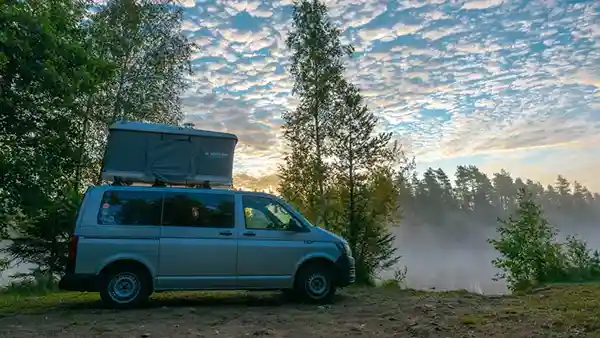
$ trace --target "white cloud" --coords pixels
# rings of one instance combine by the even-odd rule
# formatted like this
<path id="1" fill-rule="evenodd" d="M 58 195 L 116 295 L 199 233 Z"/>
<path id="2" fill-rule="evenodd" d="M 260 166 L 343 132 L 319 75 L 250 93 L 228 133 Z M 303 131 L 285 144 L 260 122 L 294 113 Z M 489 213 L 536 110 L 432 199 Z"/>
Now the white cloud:
<path id="1" fill-rule="evenodd" d="M 467 9 L 485 9 L 490 8 L 501 5 L 504 1 L 505 0 L 472 0 L 465 2 L 462 7 L 462 8 Z"/>
<path id="2" fill-rule="evenodd" d="M 394 39 L 399 36 L 411 34 L 416 32 L 422 27 L 417 25 L 406 25 L 401 23 L 397 23 L 391 27 L 385 27 L 369 29 L 361 29 L 358 34 L 364 40 L 374 41 L 375 40 L 385 40 L 390 41 Z"/>
<path id="3" fill-rule="evenodd" d="M 179 3 L 184 7 L 194 7 L 196 4 L 196 0 L 179 0 Z"/>

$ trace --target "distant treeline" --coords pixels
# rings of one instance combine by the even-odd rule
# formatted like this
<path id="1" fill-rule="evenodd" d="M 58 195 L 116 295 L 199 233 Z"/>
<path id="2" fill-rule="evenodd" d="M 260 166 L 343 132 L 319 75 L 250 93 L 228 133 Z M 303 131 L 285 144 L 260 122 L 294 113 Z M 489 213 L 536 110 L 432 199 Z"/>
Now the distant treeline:
<path id="1" fill-rule="evenodd" d="M 497 217 L 504 217 L 517 209 L 517 191 L 524 187 L 542 207 L 545 214 L 551 221 L 562 223 L 576 221 L 580 224 L 590 224 L 600 219 L 600 194 L 592 192 L 577 181 L 570 181 L 560 174 L 554 184 L 544 186 L 539 182 L 518 177 L 514 178 L 505 169 L 489 177 L 474 165 L 462 166 L 457 167 L 453 180 L 441 169 L 428 168 L 422 176 L 415 173 L 398 178 L 400 196 L 399 203 L 405 219 L 417 223 L 428 223 L 434 225 L 442 225 L 463 220 L 471 222 L 483 222 L 494 225 Z"/>

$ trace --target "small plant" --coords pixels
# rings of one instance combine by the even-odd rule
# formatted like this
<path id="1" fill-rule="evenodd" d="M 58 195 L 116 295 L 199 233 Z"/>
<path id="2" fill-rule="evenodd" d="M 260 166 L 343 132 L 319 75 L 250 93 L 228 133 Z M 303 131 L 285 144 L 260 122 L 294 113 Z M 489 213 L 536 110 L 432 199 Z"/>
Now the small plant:
<path id="1" fill-rule="evenodd" d="M 566 262 L 567 275 L 569 276 L 569 280 L 575 282 L 583 282 L 591 280 L 596 280 L 600 279 L 600 253 L 596 250 L 593 251 L 589 249 L 584 241 L 574 236 L 569 236 L 566 243 L 564 245 L 564 251 Z"/>
<path id="2" fill-rule="evenodd" d="M 589 250 L 585 242 L 572 236 L 568 238 L 566 243 L 556 243 L 557 230 L 549 224 L 544 217 L 540 206 L 533 202 L 532 196 L 523 189 L 520 189 L 518 196 L 519 207 L 515 214 L 504 220 L 500 219 L 501 226 L 498 228 L 499 238 L 487 240 L 502 255 L 492 261 L 493 265 L 502 270 L 496 277 L 500 279 L 505 279 L 510 290 L 515 291 L 526 290 L 541 284 L 565 282 L 598 280 L 600 276 L 600 254 Z"/>
<path id="3" fill-rule="evenodd" d="M 404 287 L 404 283 L 406 279 L 407 273 L 407 268 L 405 265 L 403 269 L 397 269 L 395 270 L 393 278 L 382 281 L 381 286 L 383 287 L 387 287 L 391 288 L 396 287 L 400 287 L 400 288 Z"/>

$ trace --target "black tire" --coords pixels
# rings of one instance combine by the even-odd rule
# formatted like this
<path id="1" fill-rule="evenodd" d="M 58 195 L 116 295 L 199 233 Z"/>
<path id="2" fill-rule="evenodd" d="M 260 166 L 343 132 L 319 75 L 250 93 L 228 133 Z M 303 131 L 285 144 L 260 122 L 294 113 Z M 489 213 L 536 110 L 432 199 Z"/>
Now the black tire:
<path id="1" fill-rule="evenodd" d="M 336 292 L 336 286 L 334 282 L 334 275 L 333 268 L 323 263 L 313 263 L 301 268 L 297 275 L 295 282 L 295 293 L 304 301 L 309 303 L 324 304 L 331 303 Z"/>
<path id="2" fill-rule="evenodd" d="M 143 269 L 135 265 L 126 264 L 116 266 L 110 269 L 103 275 L 100 292 L 101 299 L 107 307 L 117 309 L 129 309 L 138 307 L 147 301 L 152 292 L 151 280 L 149 274 Z"/>

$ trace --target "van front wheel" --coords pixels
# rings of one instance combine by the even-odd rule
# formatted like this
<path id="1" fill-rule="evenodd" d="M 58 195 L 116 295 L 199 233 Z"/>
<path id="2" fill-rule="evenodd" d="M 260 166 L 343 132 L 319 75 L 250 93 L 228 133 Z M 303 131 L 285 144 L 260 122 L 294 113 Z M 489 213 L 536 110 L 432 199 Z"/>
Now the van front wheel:
<path id="1" fill-rule="evenodd" d="M 110 308 L 124 309 L 137 307 L 143 303 L 148 299 L 150 294 L 149 290 L 150 286 L 146 274 L 135 266 L 129 266 L 125 265 L 116 267 L 108 271 L 104 275 L 102 286 L 100 293 L 102 301 Z"/>
<path id="2" fill-rule="evenodd" d="M 321 304 L 330 303 L 335 295 L 336 289 L 334 282 L 333 274 L 332 270 L 323 264 L 315 263 L 303 267 L 298 273 L 295 285 L 295 291 L 302 296 L 303 300 L 313 303 L 317 303 Z"/>

